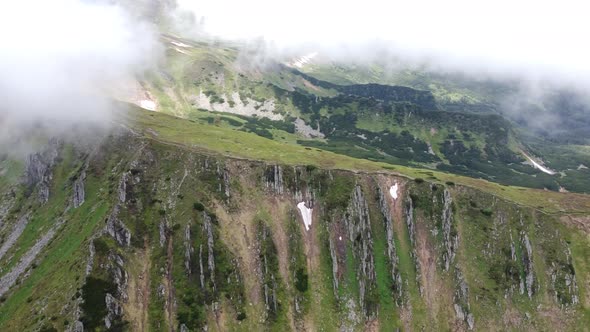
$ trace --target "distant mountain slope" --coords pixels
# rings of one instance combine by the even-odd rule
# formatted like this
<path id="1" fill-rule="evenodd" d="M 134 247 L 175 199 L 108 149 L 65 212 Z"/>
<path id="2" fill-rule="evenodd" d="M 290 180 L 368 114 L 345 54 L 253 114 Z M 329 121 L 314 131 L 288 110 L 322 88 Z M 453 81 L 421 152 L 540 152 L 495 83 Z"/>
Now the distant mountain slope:
<path id="1" fill-rule="evenodd" d="M 444 93 L 439 88 L 445 81 L 438 77 L 435 84 L 422 85 L 436 89 L 432 91 L 419 90 L 405 86 L 350 82 L 344 85 L 318 79 L 301 71 L 267 59 L 262 66 L 237 44 L 208 44 L 165 35 L 163 41 L 168 47 L 168 64 L 146 82 L 146 87 L 157 100 L 159 111 L 189 118 L 211 118 L 218 124 L 256 133 L 270 139 L 328 150 L 356 157 L 441 170 L 487 179 L 501 183 L 541 188 L 587 192 L 590 185 L 587 168 L 577 169 L 578 165 L 590 162 L 583 153 L 574 158 L 580 161 L 575 168 L 568 165 L 564 169 L 560 156 L 565 152 L 560 143 L 546 140 L 542 135 L 502 116 L 497 110 L 497 97 L 507 93 L 508 87 L 492 83 L 480 82 L 468 85 L 451 77 Z M 523 151 L 528 154 L 565 176 L 546 174 L 534 168 L 531 162 L 523 155 Z M 324 73 L 320 77 L 326 77 L 327 69 L 313 69 L 320 65 L 306 64 L 301 70 Z M 223 115 L 207 115 L 204 111 L 232 114 L 241 118 L 232 120 Z M 352 73 L 356 70 L 353 65 L 348 72 Z"/>

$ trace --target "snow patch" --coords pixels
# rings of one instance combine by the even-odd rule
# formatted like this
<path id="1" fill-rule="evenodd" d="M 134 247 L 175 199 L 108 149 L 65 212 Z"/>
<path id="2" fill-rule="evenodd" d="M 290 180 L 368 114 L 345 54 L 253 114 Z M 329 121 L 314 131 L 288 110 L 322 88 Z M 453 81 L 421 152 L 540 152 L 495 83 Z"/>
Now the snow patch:
<path id="1" fill-rule="evenodd" d="M 297 206 L 297 207 L 300 211 L 307 232 L 310 228 L 312 223 L 312 209 L 307 207 L 305 203 L 306 202 L 300 202 Z"/>
<path id="2" fill-rule="evenodd" d="M 306 55 L 304 55 L 294 60 L 290 63 L 287 64 L 288 66 L 293 67 L 299 68 L 303 68 L 304 65 L 308 63 L 319 54 L 317 52 L 313 52 Z"/>
<path id="3" fill-rule="evenodd" d="M 154 111 L 156 110 L 156 104 L 154 101 L 146 99 L 142 100 L 140 100 L 139 105 L 142 108 L 147 110 Z"/>
<path id="4" fill-rule="evenodd" d="M 523 153 L 526 158 L 532 163 L 533 167 L 538 169 L 543 172 L 550 175 L 554 175 L 557 173 L 547 168 L 546 168 L 538 163 L 526 154 Z"/>
<path id="5" fill-rule="evenodd" d="M 397 182 L 392 186 L 391 186 L 389 191 L 391 196 L 395 201 L 398 197 L 398 186 Z"/>
<path id="6" fill-rule="evenodd" d="M 174 50 L 180 53 L 187 55 L 189 55 L 189 53 L 187 53 L 187 52 L 183 50 L 178 48 L 179 47 L 174 47 Z"/>
<path id="7" fill-rule="evenodd" d="M 176 46 L 184 48 L 188 48 L 192 46 L 185 44 L 181 42 L 171 41 L 170 43 Z"/>

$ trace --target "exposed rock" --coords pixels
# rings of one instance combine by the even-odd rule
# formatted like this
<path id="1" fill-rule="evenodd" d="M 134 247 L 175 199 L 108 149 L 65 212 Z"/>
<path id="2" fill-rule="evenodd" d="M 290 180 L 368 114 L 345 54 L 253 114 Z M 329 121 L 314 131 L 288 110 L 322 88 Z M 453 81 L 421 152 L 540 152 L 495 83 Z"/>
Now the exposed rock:
<path id="1" fill-rule="evenodd" d="M 191 231 L 190 226 L 188 223 L 185 228 L 185 253 L 184 257 L 185 259 L 184 261 L 185 269 L 188 275 L 192 274 L 191 273 L 191 256 L 194 251 L 194 250 L 191 244 Z"/>
<path id="2" fill-rule="evenodd" d="M 158 298 L 162 299 L 164 298 L 166 293 L 166 289 L 164 285 L 163 284 L 159 284 L 157 290 L 157 292 Z"/>
<path id="3" fill-rule="evenodd" d="M 349 239 L 353 245 L 353 254 L 359 259 L 360 265 L 357 270 L 357 276 L 359 283 L 359 299 L 366 317 L 371 317 L 376 314 L 375 308 L 371 307 L 367 300 L 367 295 L 376 285 L 375 266 L 373 252 L 373 244 L 370 226 L 370 217 L 367 203 L 360 186 L 356 185 L 351 197 L 351 201 L 348 207 L 345 216 L 345 221 L 348 231 Z"/>
<path id="4" fill-rule="evenodd" d="M 453 221 L 452 208 L 452 198 L 449 191 L 445 188 L 443 195 L 442 227 L 443 233 L 443 244 L 444 248 L 443 259 L 443 266 L 445 271 L 448 271 L 451 265 L 454 260 L 456 254 L 456 250 L 458 246 L 458 237 L 457 233 L 454 229 Z"/>
<path id="5" fill-rule="evenodd" d="M 408 230 L 409 238 L 412 246 L 414 247 L 415 245 L 415 227 L 413 215 L 413 202 L 411 198 L 406 201 L 406 207 L 405 211 L 406 223 Z"/>
<path id="6" fill-rule="evenodd" d="M 421 278 L 421 273 L 420 264 L 418 263 L 415 243 L 416 241 L 416 228 L 414 218 L 413 200 L 409 197 L 406 201 L 404 213 L 405 214 L 406 224 L 410 241 L 412 248 L 410 253 L 415 265 L 416 271 L 416 281 L 419 285 L 419 291 L 422 296 L 424 289 L 420 282 Z"/>
<path id="7" fill-rule="evenodd" d="M 338 259 L 335 246 L 331 236 L 330 238 L 329 236 L 329 246 L 332 263 L 333 282 L 334 294 L 337 295 L 337 291 L 339 286 L 338 273 Z"/>
<path id="8" fill-rule="evenodd" d="M 531 244 L 529 240 L 528 235 L 523 232 L 521 235 L 521 241 L 524 248 L 523 253 L 522 261 L 524 268 L 524 287 L 521 287 L 521 295 L 523 292 L 526 287 L 526 292 L 529 298 L 531 298 L 533 294 L 534 286 L 534 279 L 533 256 Z M 523 284 L 521 281 L 521 285 Z"/>
<path id="9" fill-rule="evenodd" d="M 159 243 L 161 248 L 163 248 L 165 246 L 166 240 L 166 236 L 167 226 L 164 220 L 161 220 L 159 224 Z"/>
<path id="10" fill-rule="evenodd" d="M 318 128 L 316 129 L 313 128 L 307 124 L 306 124 L 304 120 L 300 118 L 298 118 L 293 122 L 295 126 L 296 132 L 307 138 L 323 138 L 326 136 L 320 131 L 319 122 L 318 124 Z"/>
<path id="11" fill-rule="evenodd" d="M 114 321 L 118 319 L 123 315 L 123 311 L 117 300 L 108 292 L 105 297 L 105 302 L 107 310 L 107 314 L 104 319 L 105 327 L 109 330 L 113 325 Z"/>
<path id="12" fill-rule="evenodd" d="M 378 189 L 380 209 L 383 216 L 386 230 L 387 252 L 390 264 L 390 271 L 393 284 L 393 292 L 395 296 L 395 301 L 397 305 L 401 305 L 402 297 L 402 282 L 401 273 L 399 269 L 399 258 L 395 247 L 394 238 L 393 221 L 391 212 L 386 197 L 380 187 Z"/>
<path id="13" fill-rule="evenodd" d="M 213 285 L 213 290 L 216 291 L 215 278 L 215 269 L 214 250 L 214 246 L 213 227 L 211 222 L 211 218 L 204 210 L 203 215 L 204 224 L 203 222 L 204 232 L 207 237 L 208 266 L 210 274 L 210 278 Z"/>
<path id="14" fill-rule="evenodd" d="M 305 177 L 305 168 L 299 167 L 293 167 L 294 177 L 294 196 L 295 200 L 300 202 L 304 201 L 307 207 L 311 209 L 313 206 L 315 198 L 315 193 L 311 190 L 311 186 L 301 179 Z"/>
<path id="15" fill-rule="evenodd" d="M 95 252 L 94 240 L 93 242 L 92 238 L 89 245 L 89 256 L 87 262 L 85 271 L 85 275 L 88 276 L 92 270 L 94 262 Z"/>
<path id="16" fill-rule="evenodd" d="M 44 235 L 24 254 L 16 265 L 12 269 L 12 270 L 0 278 L 0 296 L 4 295 L 17 280 L 20 275 L 24 273 L 31 264 L 54 236 L 58 228 L 63 224 L 63 220 L 61 220 Z"/>
<path id="17" fill-rule="evenodd" d="M 205 280 L 203 264 L 202 252 L 203 250 L 202 245 L 199 245 L 199 263 L 200 277 L 200 281 L 201 289 L 204 289 L 205 287 Z"/>
<path id="18" fill-rule="evenodd" d="M 114 282 L 117 287 L 117 297 L 123 300 L 128 300 L 127 288 L 128 282 L 128 275 L 124 268 L 125 263 L 123 259 L 120 255 L 111 253 L 108 257 L 110 263 L 109 266 L 109 270 L 112 276 Z"/>
<path id="19" fill-rule="evenodd" d="M 129 174 L 130 173 L 127 172 L 123 173 L 119 182 L 118 191 L 118 196 L 120 203 L 124 203 L 126 202 L 126 198 L 127 184 Z"/>
<path id="20" fill-rule="evenodd" d="M 219 181 L 218 187 L 218 191 L 224 194 L 226 202 L 229 202 L 230 196 L 230 181 L 229 170 L 225 167 L 222 168 L 218 162 L 217 165 L 216 171 Z"/>
<path id="21" fill-rule="evenodd" d="M 86 176 L 86 172 L 84 171 L 83 170 L 75 181 L 73 185 L 73 192 L 72 203 L 75 209 L 79 207 L 84 203 L 85 199 L 85 192 L 84 183 Z"/>
<path id="22" fill-rule="evenodd" d="M 19 218 L 14 226 L 12 231 L 4 241 L 0 249 L 0 259 L 5 255 L 8 250 L 14 245 L 23 232 L 29 220 L 29 214 L 25 214 Z"/>
<path id="23" fill-rule="evenodd" d="M 223 171 L 223 176 L 224 192 L 227 202 L 229 202 L 230 196 L 230 179 L 229 172 L 227 168 L 224 168 Z"/>
<path id="24" fill-rule="evenodd" d="M 580 302 L 578 285 L 577 284 L 576 275 L 572 261 L 571 252 L 568 245 L 564 243 L 565 249 L 565 261 L 556 262 L 552 263 L 551 269 L 551 283 L 554 291 L 556 302 L 560 304 L 562 307 L 571 305 L 575 305 Z"/>
<path id="25" fill-rule="evenodd" d="M 120 207 L 116 205 L 112 212 L 107 221 L 106 229 L 105 229 L 107 233 L 115 239 L 119 245 L 124 246 L 129 246 L 131 243 L 131 232 L 118 217 Z"/>
<path id="26" fill-rule="evenodd" d="M 283 183 L 283 171 L 281 166 L 277 165 L 272 165 L 274 166 L 270 166 L 270 169 L 267 168 L 265 176 L 265 183 L 266 187 L 278 194 L 283 194 L 284 190 Z"/>
<path id="27" fill-rule="evenodd" d="M 5 223 L 4 224 L 5 218 L 10 210 L 14 204 L 15 200 L 14 195 L 15 197 L 14 192 L 7 194 L 3 197 L 0 197 L 0 231 L 2 231 L 4 227 Z"/>
<path id="28" fill-rule="evenodd" d="M 270 233 L 270 229 L 266 226 L 262 225 L 259 230 L 258 241 L 261 245 L 260 252 L 260 256 L 262 268 L 261 267 L 265 308 L 268 315 L 276 316 L 279 309 L 278 304 L 277 291 L 279 286 L 274 273 L 278 272 L 274 270 L 277 266 L 270 266 L 269 262 L 270 258 L 267 255 L 276 255 L 276 249 L 272 241 L 272 237 Z"/>
<path id="29" fill-rule="evenodd" d="M 58 149 L 60 144 L 57 140 L 51 139 L 48 145 L 44 151 L 31 154 L 26 159 L 24 175 L 24 182 L 30 191 L 37 186 L 38 193 L 38 198 L 41 203 L 46 203 L 49 199 L 49 194 L 50 183 L 53 177 L 52 170 L 58 156 Z"/>
<path id="30" fill-rule="evenodd" d="M 183 323 L 184 324 L 181 324 L 180 328 L 180 332 L 189 332 L 189 330 L 187 326 Z"/>
<path id="31" fill-rule="evenodd" d="M 84 332 L 84 326 L 82 322 L 78 320 L 76 321 L 75 321 L 73 325 L 72 332 Z"/>
<path id="32" fill-rule="evenodd" d="M 471 330 L 474 328 L 474 319 L 473 315 L 470 311 L 469 296 L 469 289 L 467 284 L 460 270 L 457 267 L 455 274 L 456 284 L 454 296 L 453 300 L 454 304 L 453 305 L 457 319 L 464 322 L 468 324 L 468 329 Z"/>
<path id="33" fill-rule="evenodd" d="M 240 115 L 264 117 L 274 120 L 282 120 L 283 116 L 279 113 L 275 112 L 275 103 L 274 99 L 267 100 L 260 102 L 247 97 L 240 96 L 239 92 L 235 92 L 228 96 L 224 94 L 221 97 L 221 103 L 212 97 L 208 96 L 202 91 L 200 91 L 199 95 L 191 97 L 191 102 L 195 107 L 219 112 L 231 113 Z"/>

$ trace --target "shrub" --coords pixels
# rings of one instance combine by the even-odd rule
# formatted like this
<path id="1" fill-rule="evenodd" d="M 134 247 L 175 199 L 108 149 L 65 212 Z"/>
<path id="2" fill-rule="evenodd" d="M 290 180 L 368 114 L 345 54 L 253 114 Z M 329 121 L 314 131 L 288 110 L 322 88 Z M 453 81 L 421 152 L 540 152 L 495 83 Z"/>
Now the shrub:
<path id="1" fill-rule="evenodd" d="M 490 216 L 494 213 L 493 212 L 491 208 L 484 208 L 479 211 L 486 216 Z"/>
<path id="2" fill-rule="evenodd" d="M 198 211 L 202 211 L 201 212 L 205 210 L 205 208 L 203 204 L 199 202 L 195 202 L 193 205 L 193 209 Z"/>
<path id="3" fill-rule="evenodd" d="M 303 268 L 299 268 L 296 272 L 295 284 L 298 291 L 303 292 L 307 291 L 308 287 L 308 276 L 305 272 Z"/>
<path id="4" fill-rule="evenodd" d="M 422 178 L 415 178 L 414 181 L 418 184 L 424 183 L 424 179 Z"/>

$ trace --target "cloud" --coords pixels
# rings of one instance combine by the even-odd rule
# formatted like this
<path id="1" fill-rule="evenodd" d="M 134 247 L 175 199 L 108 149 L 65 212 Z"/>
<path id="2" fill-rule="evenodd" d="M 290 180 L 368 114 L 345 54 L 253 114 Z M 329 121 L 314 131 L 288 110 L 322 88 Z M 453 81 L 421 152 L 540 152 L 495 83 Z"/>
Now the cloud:
<path id="1" fill-rule="evenodd" d="M 113 105 L 108 96 L 109 90 L 118 83 L 135 76 L 150 68 L 155 63 L 158 47 L 157 39 L 153 29 L 148 24 L 132 19 L 128 13 L 118 6 L 79 0 L 21 0 L 4 2 L 0 7 L 0 143 L 6 143 L 18 139 L 19 132 L 41 127 L 62 131 L 71 126 L 81 124 L 107 124 Z"/>
<path id="2" fill-rule="evenodd" d="M 284 1 L 268 0 L 233 1 L 229 0 L 205 1 L 197 0 L 176 0 L 180 9 L 194 14 L 200 32 L 226 39 L 249 40 L 261 37 L 283 49 L 287 49 L 310 44 L 324 49 L 362 53 L 360 49 L 367 53 L 366 46 L 372 44 L 384 45 L 407 58 L 428 60 L 449 68 L 499 72 L 510 75 L 515 69 L 528 75 L 557 74 L 564 78 L 576 80 L 581 76 L 590 74 L 590 47 L 584 42 L 590 29 L 590 22 L 586 18 L 589 6 L 585 1 L 568 0 L 560 1 L 532 0 L 512 1 L 508 0 L 488 1 L 455 0 L 443 1 L 432 0 L 398 1 L 367 0 L 363 1 L 311 0 Z"/>

